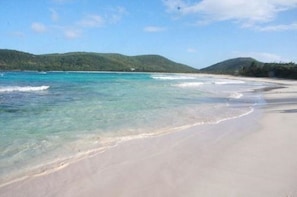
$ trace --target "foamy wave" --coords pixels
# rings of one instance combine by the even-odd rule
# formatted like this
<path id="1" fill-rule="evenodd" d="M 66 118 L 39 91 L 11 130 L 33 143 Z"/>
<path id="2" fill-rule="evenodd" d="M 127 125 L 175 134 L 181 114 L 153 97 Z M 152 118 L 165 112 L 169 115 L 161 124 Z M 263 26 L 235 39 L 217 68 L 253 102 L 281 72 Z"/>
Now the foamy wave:
<path id="1" fill-rule="evenodd" d="M 219 85 L 224 85 L 239 84 L 244 84 L 245 82 L 244 81 L 236 80 L 230 80 L 226 81 L 215 81 L 214 84 Z"/>
<path id="2" fill-rule="evenodd" d="M 186 88 L 187 87 L 197 87 L 202 85 L 205 83 L 199 82 L 188 82 L 184 83 L 181 83 L 174 86 Z"/>
<path id="3" fill-rule="evenodd" d="M 159 80 L 184 80 L 195 79 L 195 77 L 190 76 L 186 76 L 170 75 L 152 75 L 151 78 Z"/>
<path id="4" fill-rule="evenodd" d="M 239 99 L 244 95 L 242 93 L 234 92 L 236 93 L 233 93 L 228 97 L 234 99 Z"/>
<path id="5" fill-rule="evenodd" d="M 40 91 L 46 90 L 51 86 L 9 86 L 7 87 L 0 87 L 0 92 L 23 92 Z"/>
<path id="6" fill-rule="evenodd" d="M 224 121 L 230 120 L 243 117 L 248 115 L 254 112 L 254 108 L 250 107 L 248 111 L 237 116 L 230 117 L 219 120 L 214 123 L 217 124 L 218 124 Z"/>

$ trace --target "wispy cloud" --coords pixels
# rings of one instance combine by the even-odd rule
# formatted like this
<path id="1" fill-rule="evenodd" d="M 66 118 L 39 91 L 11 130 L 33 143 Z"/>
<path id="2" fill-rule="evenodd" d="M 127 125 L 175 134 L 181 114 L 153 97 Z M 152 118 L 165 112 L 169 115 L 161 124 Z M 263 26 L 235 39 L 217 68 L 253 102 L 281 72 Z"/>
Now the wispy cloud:
<path id="1" fill-rule="evenodd" d="M 46 32 L 47 31 L 47 27 L 42 23 L 37 22 L 33 22 L 31 25 L 31 29 L 35 32 L 40 33 Z"/>
<path id="2" fill-rule="evenodd" d="M 127 10 L 123 7 L 119 6 L 119 7 L 112 8 L 110 9 L 108 14 L 106 16 L 106 20 L 111 24 L 115 24 L 121 21 L 124 16 L 128 14 Z"/>
<path id="3" fill-rule="evenodd" d="M 197 18 L 196 22 L 201 23 L 209 22 L 228 21 L 233 21 L 238 23 L 245 27 L 252 26 L 256 24 L 269 22 L 275 19 L 280 12 L 283 12 L 297 7 L 297 0 L 273 0 L 269 1 L 249 0 L 250 1 L 242 0 L 204 0 L 197 2 L 193 3 L 189 3 L 189 1 L 181 0 L 163 0 L 163 2 L 166 7 L 167 12 L 175 14 L 182 17 L 182 16 L 193 15 Z"/>
<path id="4" fill-rule="evenodd" d="M 20 38 L 24 38 L 25 36 L 26 35 L 22 32 L 16 31 L 15 32 L 11 32 L 10 35 L 16 37 Z"/>
<path id="5" fill-rule="evenodd" d="M 59 29 L 63 29 L 64 35 L 67 39 L 75 39 L 81 37 L 85 33 L 89 31 L 90 29 L 101 28 L 107 25 L 113 25 L 119 22 L 126 13 L 127 15 L 125 8 L 121 7 L 115 7 L 117 8 L 112 8 L 108 10 L 108 12 L 102 15 L 96 14 L 90 14 L 86 15 L 82 18 L 71 25 L 67 27 L 61 28 Z"/>
<path id="6" fill-rule="evenodd" d="M 58 12 L 54 9 L 49 9 L 49 10 L 51 13 L 51 17 L 52 21 L 56 22 L 57 21 L 59 20 L 59 16 Z"/>
<path id="7" fill-rule="evenodd" d="M 184 0 L 163 0 L 163 2 L 166 7 L 168 12 L 178 12 L 182 11 L 181 9 L 189 6 L 189 4 L 188 6 Z"/>
<path id="8" fill-rule="evenodd" d="M 189 53 L 197 53 L 197 49 L 193 48 L 187 48 L 186 52 L 187 51 Z"/>
<path id="9" fill-rule="evenodd" d="M 52 0 L 52 2 L 62 4 L 74 1 L 72 0 Z"/>
<path id="10" fill-rule="evenodd" d="M 84 18 L 77 22 L 78 25 L 82 27 L 101 27 L 105 25 L 110 25 L 115 24 L 121 21 L 124 15 L 125 15 L 128 13 L 124 7 L 114 7 L 116 8 L 112 8 L 108 9 L 106 13 L 101 15 L 95 14 L 90 14 L 85 16 Z"/>
<path id="11" fill-rule="evenodd" d="M 275 31 L 282 31 L 297 30 L 297 22 L 293 23 L 285 25 L 284 24 L 282 25 L 276 25 L 260 26 L 256 26 L 255 29 L 259 31 L 264 31 L 268 32 Z"/>
<path id="12" fill-rule="evenodd" d="M 115 7 L 104 10 L 106 11 L 100 14 L 100 15 L 95 13 L 89 14 L 87 13 L 78 20 L 69 22 L 71 23 L 61 25 L 59 23 L 60 18 L 59 14 L 55 9 L 51 8 L 48 9 L 50 13 L 50 18 L 52 22 L 46 25 L 40 22 L 33 22 L 31 25 L 31 29 L 35 32 L 40 33 L 49 32 L 55 32 L 61 34 L 68 39 L 76 39 L 81 37 L 88 33 L 92 29 L 101 28 L 108 25 L 114 25 L 120 22 L 124 16 L 128 13 L 124 7 Z M 58 3 L 64 3 L 74 1 L 72 0 L 52 0 L 53 2 Z M 56 31 L 50 31 L 54 29 Z"/>
<path id="13" fill-rule="evenodd" d="M 78 24 L 78 25 L 82 27 L 90 27 L 88 28 L 96 27 L 100 27 L 104 25 L 105 23 L 105 19 L 99 15 L 88 15 L 76 23 Z"/>
<path id="14" fill-rule="evenodd" d="M 165 31 L 167 29 L 165 27 L 155 26 L 147 26 L 142 29 L 146 32 L 153 33 Z"/>
<path id="15" fill-rule="evenodd" d="M 66 29 L 65 31 L 64 29 L 64 34 L 65 38 L 70 39 L 75 39 L 81 37 L 81 31 L 78 29 Z"/>

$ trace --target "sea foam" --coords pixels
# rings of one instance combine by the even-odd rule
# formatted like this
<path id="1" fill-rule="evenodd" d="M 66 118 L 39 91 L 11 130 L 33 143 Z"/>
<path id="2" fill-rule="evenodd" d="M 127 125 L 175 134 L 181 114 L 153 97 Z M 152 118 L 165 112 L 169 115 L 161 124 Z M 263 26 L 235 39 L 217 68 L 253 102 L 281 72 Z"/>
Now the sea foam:
<path id="1" fill-rule="evenodd" d="M 195 77 L 191 76 L 175 75 L 152 75 L 151 78 L 159 80 L 185 80 L 196 79 Z"/>
<path id="2" fill-rule="evenodd" d="M 186 88 L 189 87 L 196 87 L 200 86 L 204 84 L 203 82 L 184 82 L 186 83 L 181 83 L 174 86 L 179 87 Z"/>
<path id="3" fill-rule="evenodd" d="M 244 94 L 237 92 L 233 92 L 235 93 L 231 93 L 231 96 L 230 94 L 229 98 L 236 99 L 240 99 L 243 95 Z"/>
<path id="4" fill-rule="evenodd" d="M 0 93 L 7 92 L 28 92 L 37 91 L 41 91 L 49 89 L 50 86 L 8 86 L 6 87 L 0 87 Z"/>
<path id="5" fill-rule="evenodd" d="M 236 80 L 228 80 L 224 81 L 215 81 L 214 84 L 217 85 L 225 85 L 240 84 L 244 84 L 245 82 L 244 81 Z"/>

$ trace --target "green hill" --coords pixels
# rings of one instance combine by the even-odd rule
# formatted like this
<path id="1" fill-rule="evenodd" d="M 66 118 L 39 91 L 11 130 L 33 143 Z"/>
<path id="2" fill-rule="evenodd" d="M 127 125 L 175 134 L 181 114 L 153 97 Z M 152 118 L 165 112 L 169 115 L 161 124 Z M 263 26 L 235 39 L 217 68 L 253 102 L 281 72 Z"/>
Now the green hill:
<path id="1" fill-rule="evenodd" d="M 254 59 L 249 57 L 239 57 L 241 58 L 236 58 L 223 61 L 210 66 L 202 69 L 200 71 L 204 73 L 221 74 L 229 74 L 234 75 L 238 74 L 243 67 L 248 67 L 254 62 L 261 64 L 261 63 Z"/>
<path id="2" fill-rule="evenodd" d="M 126 55 L 107 53 L 99 53 L 77 52 L 58 54 L 54 54 L 36 55 L 28 53 L 12 50 L 0 49 L 0 70 L 28 70 L 51 71 L 127 71 L 150 72 L 173 72 L 180 73 L 197 72 L 198 70 L 183 64 L 176 63 L 164 57 L 157 55 L 124 56 Z"/>
<path id="3" fill-rule="evenodd" d="M 280 78 L 293 79 L 297 79 L 297 66 L 296 64 L 292 62 L 288 63 L 266 63 L 260 62 L 252 58 L 235 58 L 218 63 L 200 70 L 200 72 L 206 73 L 217 74 L 224 74 L 237 75 L 253 77 L 271 77 Z"/>

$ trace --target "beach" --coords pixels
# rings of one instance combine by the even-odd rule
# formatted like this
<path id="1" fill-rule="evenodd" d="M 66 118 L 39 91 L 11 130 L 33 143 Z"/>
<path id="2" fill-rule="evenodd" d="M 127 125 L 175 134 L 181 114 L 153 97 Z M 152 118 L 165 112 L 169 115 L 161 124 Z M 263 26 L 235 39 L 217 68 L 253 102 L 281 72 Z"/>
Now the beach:
<path id="1" fill-rule="evenodd" d="M 228 119 L 215 124 L 199 125 L 165 134 L 124 141 L 101 152 L 91 153 L 85 157 L 69 164 L 61 164 L 53 170 L 28 176 L 20 180 L 5 184 L 0 187 L 0 196 L 31 196 L 67 196 L 71 197 L 78 196 L 130 196 L 147 196 L 162 197 L 166 196 L 209 197 L 220 196 L 233 197 L 262 197 L 297 196 L 297 142 L 296 124 L 297 102 L 297 82 L 286 80 L 256 79 L 245 78 L 243 80 L 260 80 L 279 84 L 279 88 L 268 90 L 262 90 L 267 103 L 257 107 L 253 113 L 233 119 Z"/>

